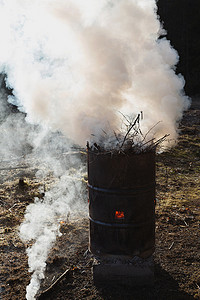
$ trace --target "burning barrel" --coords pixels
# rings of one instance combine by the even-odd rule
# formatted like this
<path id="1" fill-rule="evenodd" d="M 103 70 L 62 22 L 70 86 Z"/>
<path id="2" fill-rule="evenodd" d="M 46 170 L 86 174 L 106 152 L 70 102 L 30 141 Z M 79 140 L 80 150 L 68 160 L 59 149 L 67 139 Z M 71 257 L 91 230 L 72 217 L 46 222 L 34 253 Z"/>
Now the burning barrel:
<path id="1" fill-rule="evenodd" d="M 89 247 L 94 256 L 103 259 L 114 256 L 148 258 L 153 254 L 155 242 L 155 151 L 145 152 L 139 154 L 131 153 L 123 154 L 125 153 L 98 152 L 92 151 L 89 147 L 88 152 L 88 178 L 89 200 L 90 236 L 90 243 Z"/>

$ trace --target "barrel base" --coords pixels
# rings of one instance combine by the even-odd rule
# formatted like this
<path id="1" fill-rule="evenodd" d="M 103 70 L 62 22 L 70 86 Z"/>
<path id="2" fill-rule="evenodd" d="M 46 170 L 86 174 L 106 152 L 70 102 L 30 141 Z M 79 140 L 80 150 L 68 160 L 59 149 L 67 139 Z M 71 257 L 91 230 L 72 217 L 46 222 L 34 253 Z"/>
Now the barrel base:
<path id="1" fill-rule="evenodd" d="M 99 260 L 95 259 L 93 266 L 93 276 L 94 284 L 98 286 L 112 285 L 120 285 L 132 287 L 150 286 L 154 286 L 154 264 L 152 256 L 147 259 L 143 259 L 135 257 L 132 263 L 123 263 L 120 261 L 116 262 L 116 260 L 110 261 L 105 263 Z"/>

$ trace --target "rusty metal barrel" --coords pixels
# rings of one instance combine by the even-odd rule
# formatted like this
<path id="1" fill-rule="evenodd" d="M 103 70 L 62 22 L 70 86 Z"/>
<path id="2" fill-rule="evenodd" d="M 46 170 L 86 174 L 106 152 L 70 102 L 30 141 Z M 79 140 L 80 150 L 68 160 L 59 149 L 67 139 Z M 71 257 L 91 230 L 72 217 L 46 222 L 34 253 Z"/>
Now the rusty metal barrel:
<path id="1" fill-rule="evenodd" d="M 88 179 L 89 201 L 90 237 L 89 250 L 97 257 L 103 258 L 112 255 L 133 257 L 136 256 L 143 258 L 149 257 L 154 253 L 155 239 L 155 152 L 146 152 L 138 154 L 132 153 L 128 154 L 118 153 L 100 153 L 92 151 L 88 148 Z"/>

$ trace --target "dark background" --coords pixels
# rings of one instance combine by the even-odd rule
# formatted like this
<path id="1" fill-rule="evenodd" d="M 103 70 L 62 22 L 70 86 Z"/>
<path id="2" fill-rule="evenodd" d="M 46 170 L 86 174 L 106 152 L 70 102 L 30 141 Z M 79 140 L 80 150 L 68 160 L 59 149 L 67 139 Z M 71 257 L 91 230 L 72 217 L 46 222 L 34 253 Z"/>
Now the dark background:
<path id="1" fill-rule="evenodd" d="M 180 58 L 179 63 L 177 67 L 177 73 L 181 73 L 184 77 L 186 82 L 185 89 L 186 93 L 190 96 L 196 95 L 200 94 L 200 25 L 200 0 L 158 0 L 158 13 L 160 16 L 160 18 L 164 25 L 164 27 L 167 31 L 167 37 L 171 42 L 174 48 L 178 51 Z"/>

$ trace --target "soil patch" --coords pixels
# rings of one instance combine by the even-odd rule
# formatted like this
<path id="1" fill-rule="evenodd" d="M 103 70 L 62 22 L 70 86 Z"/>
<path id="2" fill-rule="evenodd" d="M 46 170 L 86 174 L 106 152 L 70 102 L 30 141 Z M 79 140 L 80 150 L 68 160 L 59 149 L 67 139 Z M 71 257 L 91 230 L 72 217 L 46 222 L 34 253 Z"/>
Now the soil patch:
<path id="1" fill-rule="evenodd" d="M 51 293 L 39 298 L 48 300 L 65 299 L 158 299 L 175 299 L 200 299 L 200 239 L 199 235 L 200 213 L 199 205 L 200 185 L 200 101 L 196 101 L 190 110 L 186 112 L 180 127 L 181 132 L 177 146 L 170 150 L 157 156 L 157 188 L 156 211 L 156 250 L 154 255 L 155 265 L 155 286 L 151 288 L 143 288 L 103 287 L 99 288 L 93 285 L 91 268 L 93 260 L 88 250 L 88 219 L 70 220 L 61 224 L 62 236 L 58 237 L 55 245 L 49 254 L 46 271 L 46 276 L 41 285 L 40 293 L 51 285 L 66 269 L 71 269 L 56 286 L 51 289 Z M 40 192 L 40 187 L 52 180 L 48 177 L 45 182 L 39 182 L 34 175 L 36 171 L 25 165 L 12 165 L 8 162 L 5 164 L 1 163 L 0 170 L 1 175 L 0 186 L 0 231 L 1 235 L 0 246 L 0 259 L 1 267 L 0 280 L 1 284 L 0 289 L 2 299 L 6 300 L 10 299 L 14 300 L 25 299 L 26 287 L 30 280 L 31 275 L 28 271 L 26 249 L 28 245 L 22 243 L 18 234 L 18 227 L 23 220 L 26 207 L 29 203 L 33 202 L 35 197 L 41 197 L 45 196 Z"/>

